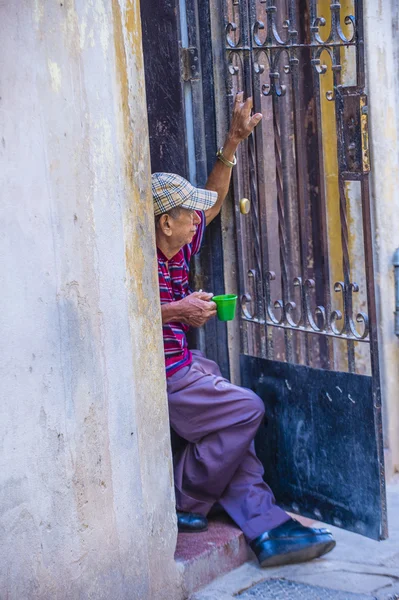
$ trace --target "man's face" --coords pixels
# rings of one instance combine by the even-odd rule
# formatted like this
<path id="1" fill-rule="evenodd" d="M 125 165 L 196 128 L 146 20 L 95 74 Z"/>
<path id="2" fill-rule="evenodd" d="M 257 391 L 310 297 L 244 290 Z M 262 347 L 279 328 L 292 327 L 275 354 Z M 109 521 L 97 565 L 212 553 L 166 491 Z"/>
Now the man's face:
<path id="1" fill-rule="evenodd" d="M 178 210 L 172 212 L 172 215 L 169 214 L 164 216 L 163 223 L 164 231 L 168 233 L 170 243 L 175 247 L 180 248 L 187 244 L 191 243 L 200 222 L 200 218 L 195 210 L 181 208 Z"/>

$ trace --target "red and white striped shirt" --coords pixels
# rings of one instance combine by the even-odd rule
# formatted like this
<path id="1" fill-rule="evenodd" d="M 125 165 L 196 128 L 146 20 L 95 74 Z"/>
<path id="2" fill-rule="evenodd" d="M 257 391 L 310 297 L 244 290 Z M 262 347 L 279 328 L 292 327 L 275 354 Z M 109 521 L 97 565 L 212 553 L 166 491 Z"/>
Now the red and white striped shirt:
<path id="1" fill-rule="evenodd" d="M 158 271 L 161 305 L 182 299 L 191 293 L 189 286 L 189 269 L 191 256 L 198 253 L 201 247 L 205 226 L 205 216 L 203 211 L 196 211 L 201 220 L 191 243 L 184 246 L 175 256 L 168 260 L 161 251 L 157 248 L 158 264 Z M 163 335 L 166 373 L 168 377 L 183 367 L 191 364 L 192 357 L 187 345 L 186 333 L 189 329 L 188 325 L 178 322 L 173 322 L 163 325 Z"/>

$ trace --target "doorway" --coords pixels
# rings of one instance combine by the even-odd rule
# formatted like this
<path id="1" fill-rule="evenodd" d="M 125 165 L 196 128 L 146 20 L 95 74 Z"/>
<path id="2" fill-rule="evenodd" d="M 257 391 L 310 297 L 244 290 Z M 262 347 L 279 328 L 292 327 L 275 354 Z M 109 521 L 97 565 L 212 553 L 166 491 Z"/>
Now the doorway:
<path id="1" fill-rule="evenodd" d="M 253 136 L 240 147 L 231 194 L 222 218 L 209 227 L 201 261 L 196 264 L 195 287 L 221 293 L 237 289 L 241 302 L 234 329 L 214 320 L 194 342 L 220 365 L 225 376 L 235 372 L 243 384 L 254 389 L 265 401 L 267 420 L 257 439 L 258 452 L 279 503 L 289 510 L 382 540 L 387 534 L 377 330 L 374 287 L 372 231 L 369 191 L 368 117 L 365 75 L 362 0 L 245 0 L 158 2 L 142 7 L 144 47 L 153 169 L 178 172 L 202 186 L 213 164 L 217 144 L 226 129 L 235 92 L 243 90 L 254 98 L 254 108 L 265 116 Z"/>

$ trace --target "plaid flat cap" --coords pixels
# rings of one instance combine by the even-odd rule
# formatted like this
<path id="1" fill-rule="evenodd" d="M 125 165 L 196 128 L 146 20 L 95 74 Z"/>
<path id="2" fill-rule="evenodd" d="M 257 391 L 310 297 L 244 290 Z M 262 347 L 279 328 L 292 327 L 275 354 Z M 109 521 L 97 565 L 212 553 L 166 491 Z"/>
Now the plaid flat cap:
<path id="1" fill-rule="evenodd" d="M 217 192 L 196 188 L 181 176 L 175 174 L 158 172 L 152 175 L 152 190 L 155 216 L 168 212 L 172 208 L 179 207 L 197 210 L 206 210 L 212 207 L 216 203 L 218 196 Z"/>

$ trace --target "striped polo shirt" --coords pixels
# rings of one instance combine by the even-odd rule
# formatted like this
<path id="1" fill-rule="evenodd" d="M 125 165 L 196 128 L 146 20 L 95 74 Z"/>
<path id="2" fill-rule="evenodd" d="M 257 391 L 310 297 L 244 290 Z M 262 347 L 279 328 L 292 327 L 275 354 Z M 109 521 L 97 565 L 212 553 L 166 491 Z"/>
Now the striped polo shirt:
<path id="1" fill-rule="evenodd" d="M 203 211 L 196 211 L 201 219 L 191 243 L 182 247 L 178 253 L 168 261 L 161 251 L 157 248 L 158 264 L 158 271 L 161 305 L 182 299 L 191 293 L 189 286 L 189 268 L 191 256 L 199 252 L 202 243 L 205 226 L 205 216 Z M 189 329 L 188 325 L 178 322 L 173 322 L 163 325 L 163 336 L 166 372 L 167 378 L 183 367 L 191 364 L 192 357 L 187 345 L 186 333 Z"/>

